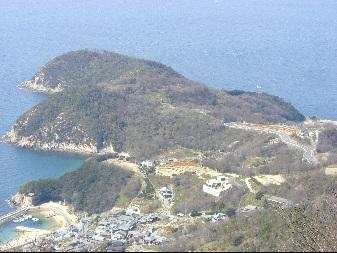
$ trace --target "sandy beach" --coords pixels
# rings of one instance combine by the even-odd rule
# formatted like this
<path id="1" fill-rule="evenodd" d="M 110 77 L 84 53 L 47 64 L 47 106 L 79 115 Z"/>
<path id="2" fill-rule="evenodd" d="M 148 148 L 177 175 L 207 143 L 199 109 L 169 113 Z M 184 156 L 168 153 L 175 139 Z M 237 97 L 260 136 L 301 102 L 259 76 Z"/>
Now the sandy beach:
<path id="1" fill-rule="evenodd" d="M 39 206 L 40 212 L 49 212 L 51 211 L 56 215 L 52 217 L 57 223 L 61 224 L 62 227 L 77 222 L 78 218 L 76 215 L 71 213 L 71 209 L 69 206 L 54 202 L 49 202 Z"/>

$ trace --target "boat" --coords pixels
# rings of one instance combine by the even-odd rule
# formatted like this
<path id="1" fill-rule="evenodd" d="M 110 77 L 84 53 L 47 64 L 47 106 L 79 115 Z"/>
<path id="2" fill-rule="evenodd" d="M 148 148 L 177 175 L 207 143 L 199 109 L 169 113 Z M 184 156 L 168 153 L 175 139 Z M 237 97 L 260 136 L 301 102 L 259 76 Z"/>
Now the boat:
<path id="1" fill-rule="evenodd" d="M 27 215 L 19 219 L 13 220 L 15 222 L 22 222 L 33 218 L 32 215 Z"/>
<path id="2" fill-rule="evenodd" d="M 22 218 L 14 219 L 13 222 L 15 223 L 19 223 L 24 221 L 27 219 L 24 217 L 20 217 Z"/>
<path id="3" fill-rule="evenodd" d="M 39 219 L 34 217 L 31 219 L 35 222 L 38 222 L 39 220 Z"/>

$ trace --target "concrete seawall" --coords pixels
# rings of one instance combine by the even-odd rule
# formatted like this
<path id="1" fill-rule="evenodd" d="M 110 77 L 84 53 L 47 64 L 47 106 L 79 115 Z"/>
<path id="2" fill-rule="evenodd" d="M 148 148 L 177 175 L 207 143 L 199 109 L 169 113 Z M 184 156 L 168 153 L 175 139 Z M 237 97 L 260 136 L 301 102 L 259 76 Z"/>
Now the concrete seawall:
<path id="1" fill-rule="evenodd" d="M 0 225 L 1 225 L 10 221 L 14 219 L 19 216 L 26 214 L 31 208 L 27 207 L 23 208 L 22 208 L 7 214 L 0 217 Z"/>

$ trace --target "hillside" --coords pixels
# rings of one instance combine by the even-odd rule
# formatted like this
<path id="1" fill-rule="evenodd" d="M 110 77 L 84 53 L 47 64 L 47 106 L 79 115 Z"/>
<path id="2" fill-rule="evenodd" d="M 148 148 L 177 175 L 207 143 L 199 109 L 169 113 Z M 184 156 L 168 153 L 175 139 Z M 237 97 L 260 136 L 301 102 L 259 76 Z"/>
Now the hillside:
<path id="1" fill-rule="evenodd" d="M 105 51 L 91 50 L 80 50 L 64 54 L 53 59 L 44 66 L 34 76 L 31 80 L 23 83 L 23 86 L 39 91 L 51 92 L 52 93 L 61 91 L 68 87 L 94 85 L 99 83 L 116 82 L 124 83 L 133 82 L 136 77 L 139 80 L 148 81 L 147 78 L 152 79 L 166 76 L 170 78 L 178 77 L 183 77 L 170 68 L 162 64 L 151 61 L 146 61 L 125 56 L 115 53 Z"/>
<path id="2" fill-rule="evenodd" d="M 61 177 L 56 179 L 48 179 L 32 181 L 24 185 L 20 188 L 20 193 L 24 194 L 33 193 L 35 194 L 32 200 L 34 205 L 39 205 L 46 202 L 53 201 L 65 201 L 73 206 L 76 211 L 85 211 L 89 213 L 99 213 L 111 209 L 120 198 L 134 198 L 140 190 L 141 182 L 139 178 L 135 176 L 132 172 L 128 171 L 121 167 L 97 162 L 93 158 L 85 163 L 82 167 L 75 171 L 67 173 Z"/>
<path id="3" fill-rule="evenodd" d="M 160 63 L 132 58 L 114 53 L 103 51 L 80 50 L 59 56 L 49 62 L 29 81 L 24 84 L 28 88 L 51 93 L 46 100 L 34 107 L 19 118 L 7 136 L 7 140 L 19 146 L 45 150 L 54 150 L 84 153 L 108 153 L 126 151 L 136 157 L 149 157 L 176 146 L 206 151 L 219 149 L 228 136 L 229 132 L 223 125 L 223 121 L 244 121 L 258 123 L 294 123 L 303 121 L 304 117 L 294 107 L 277 97 L 261 93 L 237 91 L 228 91 L 210 88 L 205 85 L 187 79 L 170 68 Z"/>
<path id="4" fill-rule="evenodd" d="M 74 152 L 90 155 L 82 167 L 59 178 L 38 180 L 27 183 L 20 188 L 21 195 L 32 195 L 33 204 L 37 205 L 50 201 L 65 201 L 79 215 L 85 214 L 85 227 L 90 233 L 75 232 L 76 241 L 65 236 L 60 242 L 52 235 L 50 245 L 65 246 L 69 251 L 79 241 L 83 250 L 97 250 L 97 241 L 87 240 L 93 236 L 107 236 L 99 246 L 105 252 L 112 235 L 111 217 L 130 220 L 141 227 L 122 227 L 127 251 L 159 250 L 164 251 L 255 251 L 306 249 L 320 249 L 336 226 L 332 219 L 335 207 L 329 205 L 335 199 L 336 179 L 333 173 L 327 173 L 325 167 L 333 171 L 336 163 L 336 123 L 317 119 L 306 119 L 294 107 L 277 97 L 262 93 L 246 92 L 238 90 L 228 91 L 217 89 L 189 80 L 165 65 L 108 52 L 81 50 L 56 57 L 45 66 L 29 81 L 24 84 L 27 88 L 48 93 L 48 97 L 19 118 L 7 136 L 7 140 L 19 146 L 43 150 Z M 135 215 L 128 216 L 131 208 L 136 208 L 148 218 L 162 216 L 156 225 Z M 157 243 L 145 241 L 150 237 L 163 239 Z M 219 186 L 209 187 L 210 182 L 218 182 L 222 180 Z M 172 192 L 168 198 L 164 196 L 163 190 Z M 302 240 L 302 234 L 310 236 L 309 240 Z M 335 249 L 335 245 L 329 245 L 323 249 Z M 118 217 L 115 210 L 123 210 Z M 142 234 L 140 238 L 128 236 Z M 318 219 L 318 213 L 325 215 Z M 311 224 L 305 228 L 301 224 Z"/>

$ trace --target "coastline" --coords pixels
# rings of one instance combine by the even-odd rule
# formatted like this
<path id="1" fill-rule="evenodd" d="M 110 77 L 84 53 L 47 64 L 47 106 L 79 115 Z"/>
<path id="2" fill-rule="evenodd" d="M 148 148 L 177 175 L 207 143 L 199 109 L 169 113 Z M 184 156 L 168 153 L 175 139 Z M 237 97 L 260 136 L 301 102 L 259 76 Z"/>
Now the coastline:
<path id="1" fill-rule="evenodd" d="M 83 156 L 98 155 L 117 154 L 114 148 L 111 144 L 99 150 L 96 147 L 93 143 L 85 144 L 77 144 L 69 142 L 70 143 L 60 142 L 42 142 L 39 140 L 34 139 L 34 136 L 26 137 L 22 137 L 18 136 L 18 135 L 14 129 L 15 124 L 6 134 L 1 137 L 1 141 L 8 144 L 12 144 L 20 148 L 25 148 L 32 149 L 36 151 L 56 152 Z"/>
<path id="2" fill-rule="evenodd" d="M 44 75 L 38 74 L 40 75 L 35 76 L 32 80 L 25 81 L 18 85 L 19 88 L 25 88 L 30 90 L 34 92 L 52 94 L 57 93 L 62 91 L 64 89 L 62 89 L 60 84 L 55 88 L 49 88 L 45 85 L 43 84 L 44 80 Z"/>
<path id="3" fill-rule="evenodd" d="M 23 226 L 17 226 L 14 230 L 18 233 L 17 237 L 3 244 L 0 244 L 0 251 L 6 251 L 23 245 L 31 242 L 49 234 L 57 230 L 65 228 L 71 224 L 76 222 L 78 218 L 77 216 L 69 212 L 69 206 L 66 206 L 59 203 L 52 202 L 48 202 L 36 207 L 32 207 L 32 210 L 28 213 L 31 213 L 38 217 L 46 217 L 50 216 L 51 226 L 47 228 L 40 229 Z"/>
<path id="4" fill-rule="evenodd" d="M 19 136 L 15 130 L 13 126 L 6 134 L 2 136 L 0 141 L 7 144 L 11 144 L 19 148 L 30 149 L 35 151 L 50 152 L 57 152 L 62 154 L 75 155 L 86 157 L 93 155 L 114 155 L 119 154 L 115 150 L 111 143 L 110 144 L 100 149 L 98 149 L 92 142 L 85 144 L 79 144 L 68 142 L 69 143 L 52 141 L 50 142 L 44 142 L 39 140 L 34 136 L 28 136 L 30 137 L 23 136 Z M 337 121 L 333 120 L 319 119 L 316 121 L 311 120 L 310 118 L 306 117 L 305 121 L 301 122 L 302 126 L 306 127 L 308 125 L 316 124 L 322 126 L 337 126 Z"/>
<path id="5" fill-rule="evenodd" d="M 8 251 L 12 249 L 23 245 L 38 239 L 39 238 L 48 234 L 52 231 L 42 230 L 37 231 L 39 230 L 34 231 L 33 230 L 25 232 L 20 232 L 20 235 L 16 238 L 5 243 L 6 244 L 0 245 L 0 251 Z"/>
<path id="6" fill-rule="evenodd" d="M 27 136 L 20 136 L 16 130 L 17 123 L 15 123 L 7 133 L 2 137 L 2 141 L 6 143 L 15 145 L 16 147 L 32 149 L 36 151 L 57 152 L 84 156 L 118 154 L 111 143 L 102 148 L 98 149 L 96 145 L 95 140 L 90 139 L 85 143 L 75 143 L 71 142 L 71 138 L 66 142 L 55 139 L 47 142 L 39 139 L 38 137 L 33 135 Z M 63 83 L 59 83 L 56 88 L 50 88 L 48 83 L 43 72 L 38 72 L 32 79 L 23 82 L 17 87 L 27 89 L 34 92 L 39 92 L 47 94 L 53 94 L 62 91 Z M 326 125 L 332 124 L 333 125 L 337 125 L 337 121 L 324 119 L 318 119 L 315 123 Z M 314 123 L 309 117 L 305 117 L 305 120 L 300 124 L 306 125 Z M 27 124 L 24 121 L 23 125 Z"/>

